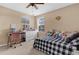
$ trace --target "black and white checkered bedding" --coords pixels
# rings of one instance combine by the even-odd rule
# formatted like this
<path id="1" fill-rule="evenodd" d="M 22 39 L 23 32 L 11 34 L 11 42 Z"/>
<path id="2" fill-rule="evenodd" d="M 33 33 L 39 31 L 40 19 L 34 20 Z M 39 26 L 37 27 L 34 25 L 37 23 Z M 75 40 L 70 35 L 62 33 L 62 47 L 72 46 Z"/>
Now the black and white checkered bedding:
<path id="1" fill-rule="evenodd" d="M 76 47 L 72 45 L 68 44 L 67 45 L 61 42 L 62 43 L 58 42 L 55 42 L 43 40 L 39 39 L 35 39 L 33 46 L 34 48 L 43 52 L 47 54 L 54 55 L 71 55 L 74 51 L 75 49 L 76 51 Z"/>

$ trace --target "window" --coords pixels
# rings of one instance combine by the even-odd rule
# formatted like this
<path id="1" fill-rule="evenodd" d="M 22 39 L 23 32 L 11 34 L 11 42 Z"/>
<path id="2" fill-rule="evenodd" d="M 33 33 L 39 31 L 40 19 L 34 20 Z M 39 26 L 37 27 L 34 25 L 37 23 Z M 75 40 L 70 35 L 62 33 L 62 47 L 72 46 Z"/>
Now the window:
<path id="1" fill-rule="evenodd" d="M 38 31 L 45 31 L 45 18 L 43 17 L 39 17 L 38 20 L 37 24 L 38 22 Z"/>

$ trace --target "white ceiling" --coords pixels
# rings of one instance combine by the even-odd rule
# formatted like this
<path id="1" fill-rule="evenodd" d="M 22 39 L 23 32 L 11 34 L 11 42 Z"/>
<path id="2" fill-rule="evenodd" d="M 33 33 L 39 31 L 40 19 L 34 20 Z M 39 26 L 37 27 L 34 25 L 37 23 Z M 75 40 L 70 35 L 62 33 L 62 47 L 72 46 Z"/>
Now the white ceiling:
<path id="1" fill-rule="evenodd" d="M 57 9 L 65 7 L 72 4 L 73 3 L 46 3 L 43 5 L 37 5 L 38 7 L 38 9 L 36 9 L 33 7 L 26 8 L 26 7 L 28 4 L 29 3 L 24 4 L 26 3 L 0 3 L 0 5 L 6 7 L 10 9 L 24 13 L 31 15 L 35 15 L 34 16 L 42 14 L 47 12 L 56 10 Z"/>

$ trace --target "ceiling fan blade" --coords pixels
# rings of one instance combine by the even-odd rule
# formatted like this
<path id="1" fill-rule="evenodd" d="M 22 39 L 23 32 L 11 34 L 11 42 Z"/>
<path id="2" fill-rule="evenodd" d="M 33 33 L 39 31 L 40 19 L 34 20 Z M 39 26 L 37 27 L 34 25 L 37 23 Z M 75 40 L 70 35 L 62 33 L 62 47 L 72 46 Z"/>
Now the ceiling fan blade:
<path id="1" fill-rule="evenodd" d="M 32 5 L 30 4 L 29 4 L 25 7 L 27 8 Z"/>
<path id="2" fill-rule="evenodd" d="M 37 4 L 45 4 L 43 3 L 34 3 Z"/>
<path id="3" fill-rule="evenodd" d="M 39 8 L 34 4 L 34 6 L 37 10 Z"/>

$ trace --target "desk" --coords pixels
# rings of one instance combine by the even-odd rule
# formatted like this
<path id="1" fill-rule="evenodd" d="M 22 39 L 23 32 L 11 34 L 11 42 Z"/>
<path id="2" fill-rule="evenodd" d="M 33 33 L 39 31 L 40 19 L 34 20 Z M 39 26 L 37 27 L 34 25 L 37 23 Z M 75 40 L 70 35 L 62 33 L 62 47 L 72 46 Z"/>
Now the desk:
<path id="1" fill-rule="evenodd" d="M 13 44 L 17 44 L 20 43 L 21 45 L 21 32 L 11 32 L 13 33 L 9 33 L 9 41 L 8 42 L 11 47 Z M 15 48 L 16 48 L 16 47 L 15 46 Z"/>

